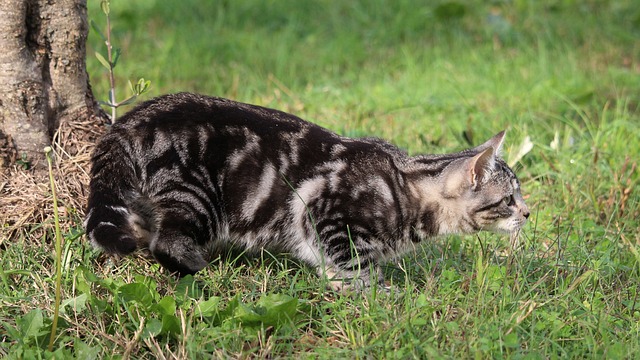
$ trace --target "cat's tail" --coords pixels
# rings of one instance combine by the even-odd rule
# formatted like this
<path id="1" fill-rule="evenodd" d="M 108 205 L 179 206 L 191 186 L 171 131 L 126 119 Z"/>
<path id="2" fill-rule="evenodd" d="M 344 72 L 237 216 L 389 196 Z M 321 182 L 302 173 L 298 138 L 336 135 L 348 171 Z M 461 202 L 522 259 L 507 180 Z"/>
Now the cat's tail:
<path id="1" fill-rule="evenodd" d="M 135 228 L 136 216 L 130 207 L 134 198 L 138 197 L 135 166 L 131 157 L 129 147 L 125 140 L 111 134 L 105 136 L 98 144 L 92 158 L 90 189 L 84 224 L 86 233 L 92 245 L 110 253 L 126 255 L 136 250 L 139 237 Z"/>

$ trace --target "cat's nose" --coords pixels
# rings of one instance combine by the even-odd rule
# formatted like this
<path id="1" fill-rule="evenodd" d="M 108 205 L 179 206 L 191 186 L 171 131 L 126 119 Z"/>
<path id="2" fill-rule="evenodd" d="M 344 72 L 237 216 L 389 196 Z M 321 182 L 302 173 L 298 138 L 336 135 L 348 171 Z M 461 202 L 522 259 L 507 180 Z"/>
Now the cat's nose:
<path id="1" fill-rule="evenodd" d="M 525 219 L 528 219 L 530 214 L 530 212 L 527 206 L 523 203 L 520 204 L 519 207 L 518 206 L 520 212 Z"/>

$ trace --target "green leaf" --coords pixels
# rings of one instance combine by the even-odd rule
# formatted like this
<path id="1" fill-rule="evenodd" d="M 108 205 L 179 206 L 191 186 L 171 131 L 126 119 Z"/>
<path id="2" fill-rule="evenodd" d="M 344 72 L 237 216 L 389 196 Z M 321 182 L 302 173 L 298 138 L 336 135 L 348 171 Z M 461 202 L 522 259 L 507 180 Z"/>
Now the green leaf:
<path id="1" fill-rule="evenodd" d="M 95 33 L 96 33 L 100 36 L 102 40 L 106 42 L 107 40 L 106 36 L 103 34 L 99 26 L 94 20 L 90 20 L 90 24 Z"/>
<path id="2" fill-rule="evenodd" d="M 160 320 L 153 318 L 148 320 L 143 331 L 142 336 L 141 334 L 142 339 L 146 339 L 154 337 L 158 335 L 162 332 L 163 326 L 163 322 Z"/>
<path id="3" fill-rule="evenodd" d="M 153 306 L 153 310 L 157 311 L 159 314 L 164 315 L 174 315 L 176 311 L 176 303 L 175 301 L 172 297 L 164 296 L 158 303 Z"/>
<path id="4" fill-rule="evenodd" d="M 20 341 L 22 340 L 22 336 L 18 330 L 9 324 L 4 321 L 0 320 L 0 324 L 7 332 L 9 336 L 8 340 L 13 341 Z"/>
<path id="5" fill-rule="evenodd" d="M 65 241 L 72 241 L 77 239 L 83 235 L 85 233 L 83 228 L 79 227 L 75 227 L 70 229 L 70 231 L 66 234 L 64 236 Z"/>
<path id="6" fill-rule="evenodd" d="M 96 57 L 99 61 L 107 70 L 111 70 L 112 68 L 109 62 L 104 58 L 102 54 L 101 54 L 97 51 L 95 51 L 95 55 Z"/>
<path id="7" fill-rule="evenodd" d="M 273 320 L 275 323 L 285 319 L 292 319 L 296 313 L 298 303 L 298 299 L 285 294 L 271 294 L 261 298 L 257 303 L 258 306 L 262 306 L 267 309 L 266 320 Z"/>
<path id="8" fill-rule="evenodd" d="M 70 349 L 67 349 L 63 347 L 61 347 L 50 353 L 49 352 L 45 353 L 48 359 L 68 359 L 73 358 L 73 356 Z M 40 358 L 42 357 L 38 357 L 36 358 Z"/>
<path id="9" fill-rule="evenodd" d="M 216 315 L 221 311 L 219 307 L 221 298 L 215 296 L 206 300 L 198 302 L 196 305 L 196 314 L 201 317 L 208 317 Z"/>
<path id="10" fill-rule="evenodd" d="M 77 313 L 82 311 L 86 309 L 86 304 L 88 297 L 87 293 L 83 293 L 76 297 L 68 299 L 62 302 L 60 306 L 60 312 L 64 315 L 66 312 L 66 307 L 69 306 Z"/>
<path id="11" fill-rule="evenodd" d="M 428 322 L 427 321 L 426 319 L 419 317 L 415 318 L 414 317 L 411 321 L 411 324 L 414 326 L 423 327 L 421 326 L 426 326 Z"/>
<path id="12" fill-rule="evenodd" d="M 74 339 L 74 343 L 75 357 L 78 359 L 85 359 L 89 360 L 94 359 L 98 359 L 101 353 L 101 349 L 97 347 L 92 347 L 87 344 L 78 338 Z"/>
<path id="13" fill-rule="evenodd" d="M 110 304 L 107 300 L 101 299 L 97 297 L 91 297 L 90 300 L 91 305 L 95 307 L 95 309 L 94 310 L 100 313 L 105 312 L 110 313 L 112 309 L 110 306 Z"/>
<path id="14" fill-rule="evenodd" d="M 144 93 L 149 90 L 150 85 L 150 81 L 145 81 L 144 78 L 140 78 L 137 83 L 135 87 L 135 94 L 139 95 Z"/>
<path id="15" fill-rule="evenodd" d="M 110 4 L 109 0 L 102 0 L 101 3 L 101 8 L 103 12 L 105 15 L 109 15 L 110 11 Z"/>
<path id="16" fill-rule="evenodd" d="M 255 309 L 244 304 L 239 304 L 235 309 L 233 318 L 238 321 L 248 326 L 255 326 L 261 324 L 263 319 L 263 315 L 259 314 Z M 257 310 L 263 313 L 266 312 L 264 309 L 259 309 Z"/>
<path id="17" fill-rule="evenodd" d="M 504 286 L 504 281 L 506 273 L 506 268 L 503 266 L 494 265 L 490 265 L 485 268 L 485 285 L 492 290 L 496 291 L 500 289 Z"/>
<path id="18" fill-rule="evenodd" d="M 78 275 L 82 275 L 83 278 L 87 281 L 93 283 L 98 283 L 101 279 L 89 269 L 87 267 L 83 266 L 78 266 L 76 273 Z"/>
<path id="19" fill-rule="evenodd" d="M 142 90 L 141 89 L 141 94 L 145 93 L 146 92 L 150 89 L 151 82 L 152 81 L 148 80 L 144 82 L 144 86 Z"/>
<path id="20" fill-rule="evenodd" d="M 234 318 L 246 325 L 250 326 L 263 324 L 267 326 L 274 326 L 289 321 L 296 317 L 297 311 L 298 299 L 284 294 L 271 294 L 263 297 L 256 302 L 255 306 L 240 304 L 236 308 L 234 312 Z"/>
<path id="21" fill-rule="evenodd" d="M 98 101 L 99 104 L 102 105 L 110 107 L 116 107 L 116 105 L 112 104 L 109 102 L 102 101 Z"/>
<path id="22" fill-rule="evenodd" d="M 455 332 L 459 331 L 459 325 L 458 323 L 453 321 L 448 321 L 450 322 L 446 322 L 444 325 L 447 330 L 451 332 Z"/>
<path id="23" fill-rule="evenodd" d="M 121 50 L 120 48 L 117 48 L 115 51 L 112 64 L 112 68 L 115 68 L 116 66 L 122 51 Z"/>
<path id="24" fill-rule="evenodd" d="M 32 273 L 28 270 L 12 269 L 7 269 L 5 270 L 4 271 L 4 275 L 29 275 Z"/>
<path id="25" fill-rule="evenodd" d="M 151 305 L 153 300 L 153 296 L 152 292 L 145 284 L 139 283 L 132 283 L 130 284 L 126 284 L 120 287 L 118 291 L 121 298 L 124 302 L 131 302 L 138 303 L 148 309 Z"/>
<path id="26" fill-rule="evenodd" d="M 132 80 L 127 80 L 130 91 L 133 94 L 135 94 L 135 89 L 131 81 Z"/>
<path id="27" fill-rule="evenodd" d="M 619 341 L 609 345 L 606 350 L 606 354 L 605 358 L 614 359 L 619 359 L 628 358 L 629 354 L 629 349 L 628 345 L 623 342 Z"/>
<path id="28" fill-rule="evenodd" d="M 87 294 L 91 294 L 91 283 L 96 281 L 90 281 L 85 274 L 86 268 L 80 266 L 74 270 L 75 284 L 77 290 L 82 293 Z M 95 278 L 95 275 L 91 274 L 94 278 Z"/>
<path id="29" fill-rule="evenodd" d="M 34 309 L 22 317 L 18 322 L 18 324 L 22 337 L 26 338 L 39 336 L 40 332 L 44 325 L 44 320 L 41 309 Z"/>
<path id="30" fill-rule="evenodd" d="M 517 335 L 514 331 L 512 333 L 505 335 L 503 339 L 504 346 L 510 348 L 519 348 L 520 346 L 519 340 Z"/>
<path id="31" fill-rule="evenodd" d="M 416 298 L 415 303 L 416 308 L 420 308 L 424 307 L 428 305 L 427 299 L 425 294 L 421 294 Z"/>
<path id="32" fill-rule="evenodd" d="M 203 295 L 202 291 L 191 275 L 187 275 L 179 280 L 175 291 L 177 300 L 183 301 L 187 298 L 198 299 L 202 297 Z"/>
<path id="33" fill-rule="evenodd" d="M 219 312 L 219 314 L 218 314 L 220 322 L 232 318 L 234 315 L 236 310 L 241 304 L 239 300 L 238 296 L 236 296 L 229 302 L 224 310 Z"/>
<path id="34" fill-rule="evenodd" d="M 181 332 L 180 320 L 174 315 L 163 315 L 162 318 L 162 331 L 160 331 L 164 334 L 180 334 Z"/>
<path id="35" fill-rule="evenodd" d="M 118 103 L 117 106 L 121 106 L 130 104 L 134 102 L 137 98 L 137 97 L 138 96 L 134 95 Z"/>

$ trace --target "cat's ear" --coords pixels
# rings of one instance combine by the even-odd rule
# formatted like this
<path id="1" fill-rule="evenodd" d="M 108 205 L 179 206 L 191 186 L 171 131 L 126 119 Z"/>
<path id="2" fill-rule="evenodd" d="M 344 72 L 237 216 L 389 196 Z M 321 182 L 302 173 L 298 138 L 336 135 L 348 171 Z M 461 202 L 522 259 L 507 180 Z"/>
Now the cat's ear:
<path id="1" fill-rule="evenodd" d="M 479 184 L 482 183 L 484 178 L 487 177 L 494 167 L 496 154 L 497 150 L 490 146 L 468 160 L 466 168 L 469 183 L 472 190 L 476 190 Z"/>
<path id="2" fill-rule="evenodd" d="M 506 130 L 503 130 L 481 145 L 478 146 L 474 149 L 479 152 L 483 151 L 491 147 L 495 156 L 500 156 L 506 132 Z"/>
<path id="3" fill-rule="evenodd" d="M 474 191 L 478 188 L 479 184 L 483 183 L 486 177 L 489 176 L 495 165 L 495 153 L 493 147 L 490 146 L 485 149 L 480 151 L 474 156 L 462 159 L 447 171 L 444 177 L 443 191 L 444 197 L 459 197 L 470 189 Z"/>

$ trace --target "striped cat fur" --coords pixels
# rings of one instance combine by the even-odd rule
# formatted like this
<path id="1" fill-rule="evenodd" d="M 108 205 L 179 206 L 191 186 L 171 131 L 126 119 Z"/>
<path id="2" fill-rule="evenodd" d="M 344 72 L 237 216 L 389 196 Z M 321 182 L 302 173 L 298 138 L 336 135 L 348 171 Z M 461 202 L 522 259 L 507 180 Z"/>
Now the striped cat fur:
<path id="1" fill-rule="evenodd" d="M 447 234 L 471 234 L 482 230 L 511 233 L 518 232 L 529 216 L 516 175 L 499 156 L 504 137 L 501 132 L 480 146 L 453 154 L 409 156 L 395 146 L 376 138 L 346 138 L 285 112 L 187 92 L 157 97 L 141 104 L 118 120 L 98 144 L 94 154 L 85 229 L 92 244 L 108 253 L 129 254 L 140 248 L 147 248 L 164 268 L 181 275 L 192 274 L 204 268 L 220 251 L 233 247 L 255 252 L 263 250 L 288 253 L 316 269 L 320 275 L 328 277 L 333 287 L 339 289 L 346 285 L 365 286 L 382 279 L 379 269 L 380 263 L 412 249 L 419 241 Z"/>

